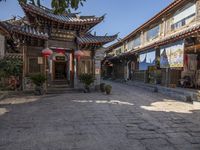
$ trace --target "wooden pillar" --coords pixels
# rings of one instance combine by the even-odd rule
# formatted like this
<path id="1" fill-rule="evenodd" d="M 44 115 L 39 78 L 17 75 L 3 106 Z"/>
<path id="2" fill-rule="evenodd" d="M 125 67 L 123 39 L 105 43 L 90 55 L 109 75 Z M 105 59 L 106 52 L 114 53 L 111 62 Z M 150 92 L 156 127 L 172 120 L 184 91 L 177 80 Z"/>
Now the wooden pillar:
<path id="1" fill-rule="evenodd" d="M 166 18 L 163 18 L 162 21 L 163 21 L 162 24 L 163 29 L 162 30 L 163 34 L 162 32 L 162 37 L 165 37 L 166 36 L 167 28 Z"/>
<path id="2" fill-rule="evenodd" d="M 28 73 L 28 66 L 27 51 L 27 45 L 26 47 L 25 43 L 23 43 L 22 48 L 22 55 L 23 63 L 22 78 L 23 86 L 22 87 L 24 91 L 25 89 L 25 78 Z"/>
<path id="3" fill-rule="evenodd" d="M 44 58 L 44 64 L 45 68 L 44 66 L 45 70 L 44 69 L 45 73 L 45 76 L 47 80 L 46 79 L 45 85 L 45 89 L 47 92 L 48 82 L 48 76 L 47 65 L 47 61 L 48 57 L 46 55 Z"/>
<path id="4" fill-rule="evenodd" d="M 72 50 L 70 60 L 70 65 L 71 63 L 70 70 L 70 85 L 73 89 L 74 85 L 74 81 L 75 71 L 75 63 L 74 58 L 75 60 L 74 50 Z"/>
<path id="5" fill-rule="evenodd" d="M 199 21 L 200 19 L 200 0 L 197 0 L 196 3 L 196 21 Z"/>
<path id="6" fill-rule="evenodd" d="M 146 40 L 145 33 L 143 30 L 141 33 L 141 44 L 142 46 L 145 45 Z"/>

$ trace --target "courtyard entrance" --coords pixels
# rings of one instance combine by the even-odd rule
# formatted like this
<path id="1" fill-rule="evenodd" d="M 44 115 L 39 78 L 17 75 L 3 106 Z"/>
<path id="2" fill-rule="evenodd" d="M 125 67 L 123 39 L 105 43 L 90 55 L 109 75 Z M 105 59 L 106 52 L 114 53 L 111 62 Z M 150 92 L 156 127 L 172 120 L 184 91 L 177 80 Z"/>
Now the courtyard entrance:
<path id="1" fill-rule="evenodd" d="M 53 53 L 49 60 L 49 67 L 51 79 L 51 86 L 58 85 L 63 85 L 73 87 L 74 81 L 74 65 L 73 60 L 74 58 L 74 54 L 72 50 L 67 50 L 63 48 L 51 48 L 53 51 Z"/>
<path id="2" fill-rule="evenodd" d="M 67 78 L 67 63 L 65 62 L 54 62 L 54 80 L 66 80 Z"/>

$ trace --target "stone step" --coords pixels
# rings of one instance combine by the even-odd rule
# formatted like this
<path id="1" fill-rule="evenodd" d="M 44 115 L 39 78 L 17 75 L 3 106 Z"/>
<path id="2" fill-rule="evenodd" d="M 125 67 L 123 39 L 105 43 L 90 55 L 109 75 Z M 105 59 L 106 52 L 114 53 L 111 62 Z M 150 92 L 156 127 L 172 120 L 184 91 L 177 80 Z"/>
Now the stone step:
<path id="1" fill-rule="evenodd" d="M 67 84 L 69 82 L 66 80 L 55 80 L 53 81 L 52 82 L 52 83 L 57 84 Z"/>
<path id="2" fill-rule="evenodd" d="M 62 88 L 50 87 L 49 89 L 48 87 L 46 94 L 59 94 L 72 93 L 80 92 L 81 91 L 73 88 L 71 88 L 67 87 L 69 88 Z"/>
<path id="3" fill-rule="evenodd" d="M 70 86 L 66 84 L 62 85 L 50 85 L 49 89 L 50 88 L 59 88 L 57 89 L 64 88 L 70 88 Z"/>

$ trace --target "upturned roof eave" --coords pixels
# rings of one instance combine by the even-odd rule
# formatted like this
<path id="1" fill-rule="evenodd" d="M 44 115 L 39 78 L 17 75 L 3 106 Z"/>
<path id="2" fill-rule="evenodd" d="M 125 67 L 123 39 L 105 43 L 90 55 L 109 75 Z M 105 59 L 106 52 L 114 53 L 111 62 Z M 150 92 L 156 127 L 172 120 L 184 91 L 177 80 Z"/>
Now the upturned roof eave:
<path id="1" fill-rule="evenodd" d="M 104 15 L 100 17 L 96 17 L 83 19 L 80 18 L 84 18 L 84 16 L 76 17 L 77 18 L 68 16 L 69 21 L 68 19 L 67 21 L 67 17 L 63 15 L 56 15 L 52 13 L 51 16 L 47 14 L 50 14 L 44 11 L 46 10 L 43 10 L 43 9 L 36 6 L 32 6 L 31 4 L 20 3 L 21 6 L 27 16 L 28 16 L 29 11 L 30 12 L 35 14 L 49 19 L 53 21 L 55 21 L 66 24 L 84 25 L 87 24 L 97 24 L 103 21 L 105 16 Z M 35 10 L 33 7 L 37 8 L 40 11 Z"/>
<path id="2" fill-rule="evenodd" d="M 49 38 L 47 34 L 43 33 L 36 32 L 39 34 L 37 34 L 32 33 L 30 32 L 32 31 L 28 32 L 24 30 L 23 32 L 22 27 L 24 26 L 21 26 L 13 25 L 7 22 L 4 22 L 0 21 L 0 28 L 6 32 L 7 34 L 12 35 L 14 33 L 20 34 L 23 35 L 32 37 L 46 40 Z M 37 31 L 36 28 L 35 31 Z"/>
<path id="3" fill-rule="evenodd" d="M 111 57 L 115 59 L 122 57 L 120 56 L 124 56 L 132 54 L 137 54 L 145 51 L 146 50 L 157 47 L 165 46 L 164 45 L 172 43 L 170 42 L 175 42 L 181 40 L 182 40 L 186 37 L 188 37 L 200 31 L 200 24 L 197 25 L 188 29 L 182 31 L 178 33 L 176 33 L 167 37 L 163 39 L 153 43 L 144 47 L 129 51 L 118 56 Z"/>
<path id="4" fill-rule="evenodd" d="M 83 37 L 77 37 L 77 41 L 79 45 L 92 44 L 99 44 L 104 45 L 115 40 L 116 39 L 118 35 L 116 34 L 117 35 L 109 36 L 101 36 L 87 35 Z"/>

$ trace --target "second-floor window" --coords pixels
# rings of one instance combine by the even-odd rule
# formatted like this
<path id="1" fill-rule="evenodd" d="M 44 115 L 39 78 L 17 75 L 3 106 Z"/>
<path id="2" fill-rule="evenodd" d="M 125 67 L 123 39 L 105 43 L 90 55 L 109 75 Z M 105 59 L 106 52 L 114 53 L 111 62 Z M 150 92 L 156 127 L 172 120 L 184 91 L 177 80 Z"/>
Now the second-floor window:
<path id="1" fill-rule="evenodd" d="M 131 41 L 129 41 L 127 45 L 128 45 L 128 49 L 129 51 L 132 50 L 136 47 L 140 46 L 141 44 L 141 38 L 142 37 L 138 36 L 136 37 Z"/>
<path id="2" fill-rule="evenodd" d="M 147 41 L 150 41 L 155 39 L 159 36 L 160 26 L 158 25 L 153 28 L 147 31 Z"/>
<path id="3" fill-rule="evenodd" d="M 133 41 L 129 41 L 127 45 L 129 46 L 127 46 L 128 50 L 129 51 L 133 49 Z"/>
<path id="4" fill-rule="evenodd" d="M 196 4 L 194 3 L 191 3 L 187 4 L 187 5 L 180 9 L 174 14 L 172 23 L 171 28 L 173 30 L 177 29 L 188 24 L 194 20 L 195 19 L 196 9 Z"/>
<path id="5" fill-rule="evenodd" d="M 28 58 L 28 70 L 29 74 L 40 73 L 41 71 L 41 66 L 42 65 L 38 64 L 38 57 L 32 57 Z"/>
<path id="6" fill-rule="evenodd" d="M 121 47 L 120 49 L 117 49 L 116 51 L 116 55 L 120 55 L 122 51 Z"/>
<path id="7" fill-rule="evenodd" d="M 133 41 L 133 46 L 136 47 L 140 46 L 141 44 L 141 36 L 136 37 Z"/>

